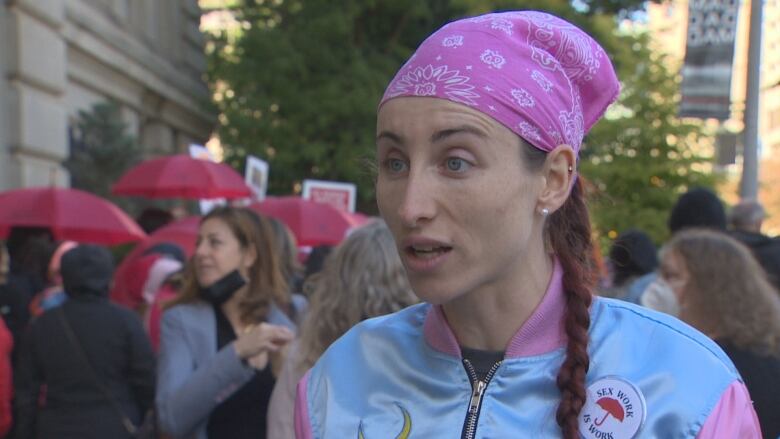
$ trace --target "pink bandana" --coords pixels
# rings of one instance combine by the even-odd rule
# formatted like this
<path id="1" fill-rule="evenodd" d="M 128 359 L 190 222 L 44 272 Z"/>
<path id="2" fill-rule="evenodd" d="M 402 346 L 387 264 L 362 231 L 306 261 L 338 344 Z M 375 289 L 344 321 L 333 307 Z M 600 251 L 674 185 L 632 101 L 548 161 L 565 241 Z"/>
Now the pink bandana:
<path id="1" fill-rule="evenodd" d="M 520 11 L 488 14 L 449 23 L 427 38 L 396 75 L 386 90 L 380 105 L 390 99 L 403 96 L 428 96 L 442 98 L 469 106 L 490 116 L 539 149 L 549 151 L 562 144 L 568 144 L 578 153 L 585 134 L 617 97 L 620 87 L 613 68 L 603 49 L 590 36 L 570 23 L 546 13 L 531 11 Z"/>

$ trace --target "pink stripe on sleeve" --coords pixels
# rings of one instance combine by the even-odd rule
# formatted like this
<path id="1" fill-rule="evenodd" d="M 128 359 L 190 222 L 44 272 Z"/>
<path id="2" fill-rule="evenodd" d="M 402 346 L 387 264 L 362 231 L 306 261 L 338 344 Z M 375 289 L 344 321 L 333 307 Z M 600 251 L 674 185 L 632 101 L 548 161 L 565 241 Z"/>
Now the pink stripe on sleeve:
<path id="1" fill-rule="evenodd" d="M 297 386 L 297 392 L 294 416 L 295 431 L 296 439 L 312 439 L 313 437 L 308 410 L 307 390 L 310 371 L 308 371 L 299 382 Z"/>
<path id="2" fill-rule="evenodd" d="M 741 381 L 734 381 L 724 392 L 720 400 L 709 416 L 696 439 L 725 438 L 758 439 L 762 438 L 759 422 L 747 389 Z"/>

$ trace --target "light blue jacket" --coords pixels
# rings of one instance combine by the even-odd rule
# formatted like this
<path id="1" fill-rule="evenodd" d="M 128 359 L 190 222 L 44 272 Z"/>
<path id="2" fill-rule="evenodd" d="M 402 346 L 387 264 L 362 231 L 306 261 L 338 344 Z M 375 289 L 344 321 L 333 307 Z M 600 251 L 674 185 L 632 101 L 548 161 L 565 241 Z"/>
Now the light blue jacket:
<path id="1" fill-rule="evenodd" d="M 255 370 L 243 364 L 235 351 L 232 343 L 217 351 L 216 317 L 212 305 L 200 300 L 192 303 L 178 305 L 166 311 L 162 318 L 158 364 L 156 402 L 157 414 L 162 430 L 176 438 L 207 439 L 207 426 L 210 414 L 218 404 L 227 399 L 254 376 Z M 296 326 L 278 307 L 272 305 L 267 319 L 268 323 L 286 326 L 294 330 Z M 294 295 L 293 306 L 297 315 L 302 315 L 306 302 L 302 296 Z M 266 414 L 258 412 L 258 417 Z"/>
<path id="2" fill-rule="evenodd" d="M 479 398 L 474 397 L 471 381 L 461 357 L 459 347 L 440 308 L 421 303 L 389 316 L 368 320 L 356 326 L 332 345 L 299 384 L 296 411 L 296 432 L 298 439 L 460 438 L 466 424 L 475 429 L 474 438 L 559 438 L 561 434 L 555 418 L 561 396 L 555 380 L 566 354 L 562 321 L 566 300 L 561 291 L 560 270 L 558 266 L 544 300 L 509 343 L 504 360 L 494 370 Z M 585 378 L 589 401 L 580 413 L 580 430 L 585 438 L 617 439 L 626 438 L 760 438 L 758 425 L 744 386 L 731 362 L 716 344 L 677 319 L 617 300 L 595 298 L 590 310 L 589 351 L 590 367 Z M 467 415 L 473 407 L 477 417 Z M 609 402 L 620 406 L 606 409 Z"/>

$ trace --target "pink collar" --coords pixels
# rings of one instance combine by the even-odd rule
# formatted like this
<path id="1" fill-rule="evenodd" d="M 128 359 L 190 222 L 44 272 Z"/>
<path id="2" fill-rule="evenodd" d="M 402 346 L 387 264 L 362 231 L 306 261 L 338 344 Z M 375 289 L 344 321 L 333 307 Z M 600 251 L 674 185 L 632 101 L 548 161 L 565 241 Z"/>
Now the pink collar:
<path id="1" fill-rule="evenodd" d="M 505 357 L 508 358 L 538 355 L 557 349 L 565 344 L 566 338 L 563 328 L 563 320 L 565 309 L 565 299 L 562 286 L 562 268 L 556 258 L 552 276 L 544 297 L 530 317 L 512 338 L 507 347 Z M 454 356 L 461 357 L 460 347 L 452 331 L 447 322 L 441 306 L 431 306 L 424 321 L 424 336 L 429 345 L 436 350 Z"/>

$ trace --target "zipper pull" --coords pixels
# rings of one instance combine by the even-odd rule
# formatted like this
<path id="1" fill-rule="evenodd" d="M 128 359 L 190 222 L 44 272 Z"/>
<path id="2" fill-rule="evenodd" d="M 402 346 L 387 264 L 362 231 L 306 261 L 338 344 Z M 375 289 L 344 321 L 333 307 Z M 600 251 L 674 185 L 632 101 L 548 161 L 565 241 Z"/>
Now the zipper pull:
<path id="1" fill-rule="evenodd" d="M 476 382 L 473 388 L 472 395 L 470 400 L 469 409 L 470 414 L 476 413 L 479 408 L 480 404 L 484 391 L 486 387 L 486 383 L 482 381 L 476 381 Z"/>

